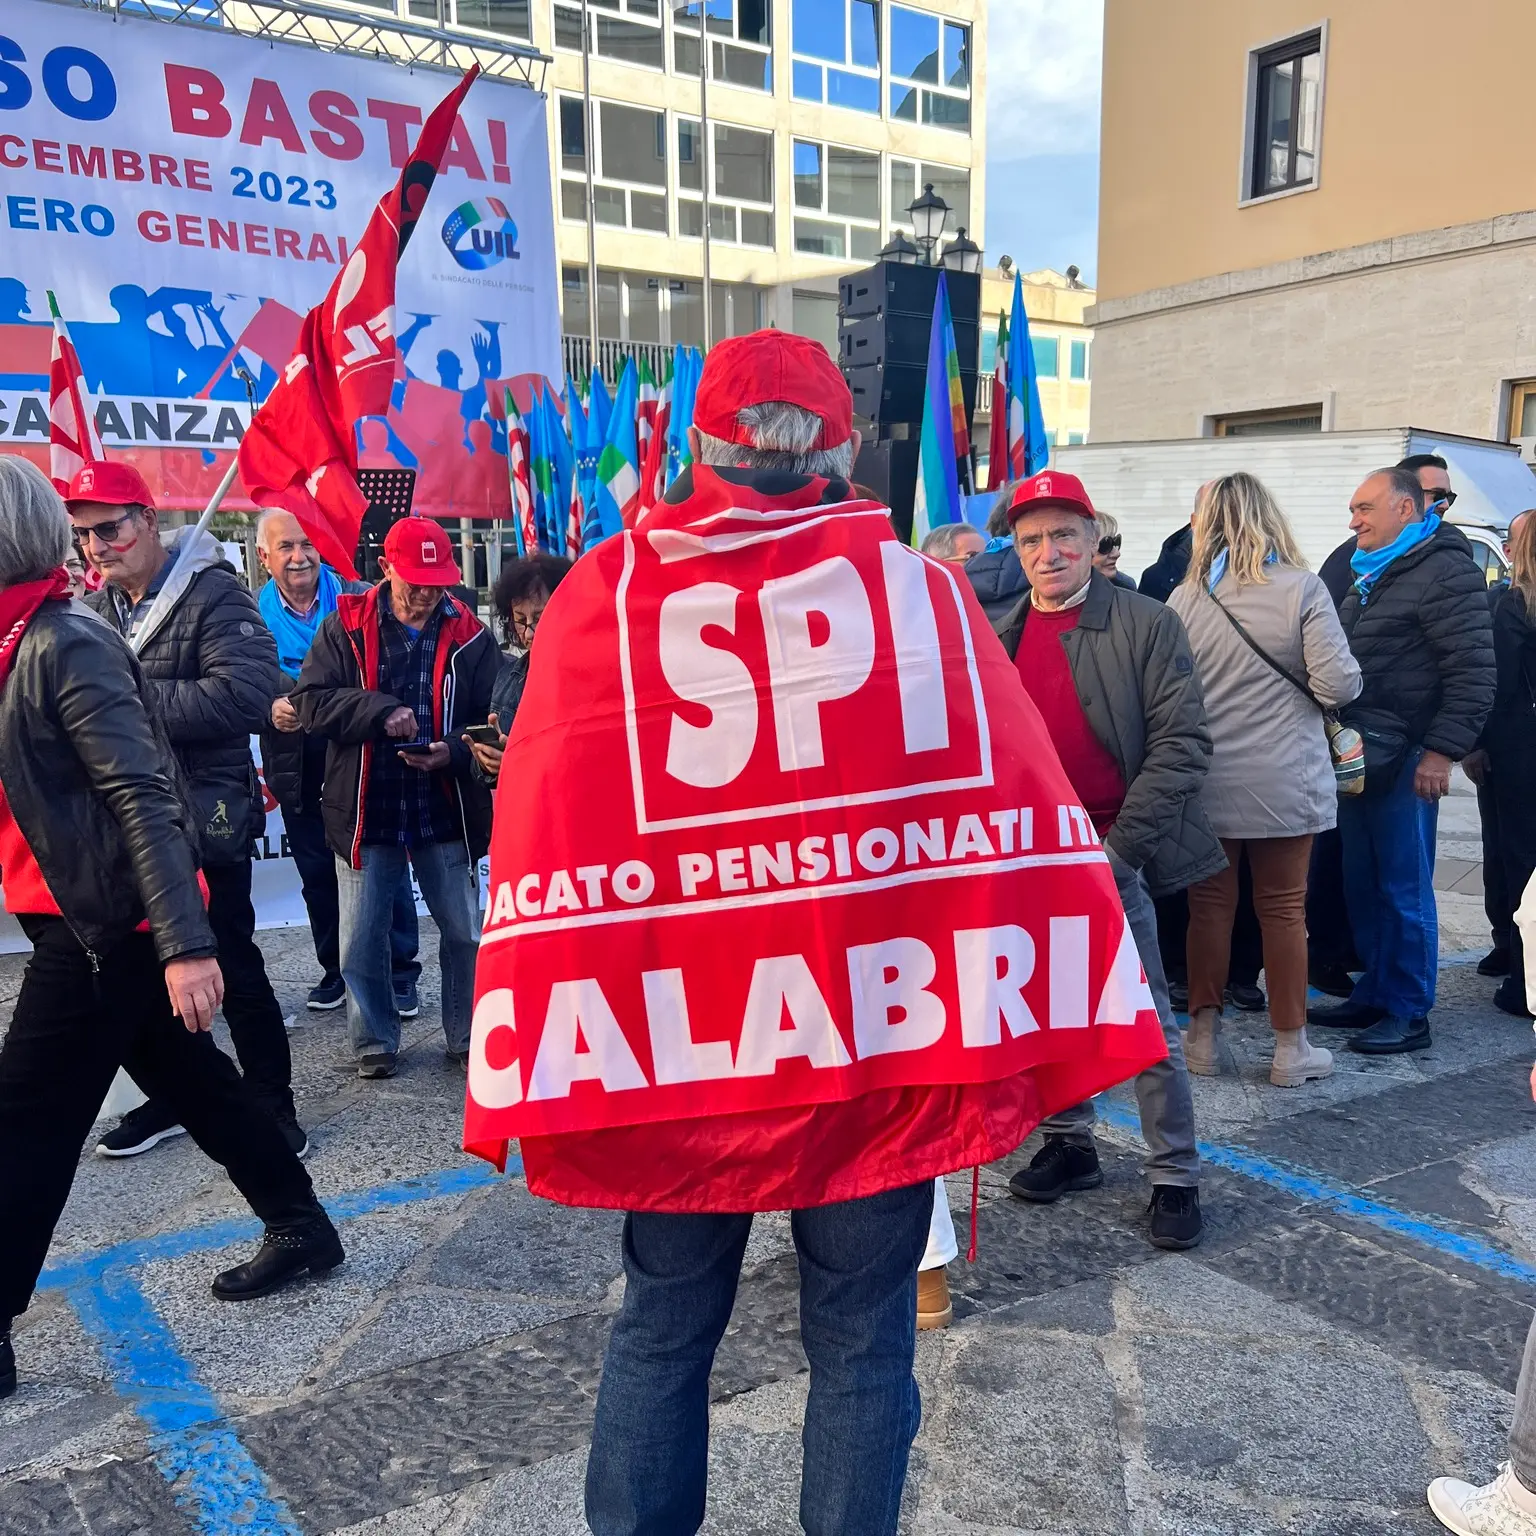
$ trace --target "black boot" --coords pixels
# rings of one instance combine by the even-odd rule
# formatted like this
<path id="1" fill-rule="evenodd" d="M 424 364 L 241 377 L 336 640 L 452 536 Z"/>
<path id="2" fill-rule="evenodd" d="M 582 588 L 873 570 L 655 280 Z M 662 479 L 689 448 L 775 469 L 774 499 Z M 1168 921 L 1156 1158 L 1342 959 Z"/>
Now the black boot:
<path id="1" fill-rule="evenodd" d="M 14 1394 L 17 1388 L 17 1372 L 15 1358 L 10 1333 L 10 1324 L 8 1320 L 0 1329 L 0 1399 L 6 1398 Z"/>
<path id="2" fill-rule="evenodd" d="M 325 1212 L 316 1204 L 304 1216 L 266 1227 L 261 1247 L 253 1258 L 215 1276 L 211 1288 L 215 1298 L 230 1301 L 244 1301 L 272 1293 L 306 1274 L 319 1276 L 339 1266 L 346 1258 L 340 1238 Z"/>

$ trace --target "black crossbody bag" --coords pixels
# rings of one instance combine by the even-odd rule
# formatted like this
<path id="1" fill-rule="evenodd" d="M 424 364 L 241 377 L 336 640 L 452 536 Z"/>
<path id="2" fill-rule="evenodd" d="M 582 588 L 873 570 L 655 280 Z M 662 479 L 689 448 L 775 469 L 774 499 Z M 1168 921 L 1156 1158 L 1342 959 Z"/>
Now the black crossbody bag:
<path id="1" fill-rule="evenodd" d="M 1342 723 L 1335 714 L 1324 707 L 1307 684 L 1293 674 L 1260 646 L 1234 614 L 1211 592 L 1211 599 L 1253 653 L 1307 698 L 1322 715 L 1338 792 L 1342 795 L 1360 794 L 1380 776 L 1380 769 L 1373 761 L 1367 734 Z M 1397 751 L 1397 761 L 1391 772 L 1394 780 L 1407 744 L 1400 741 Z"/>

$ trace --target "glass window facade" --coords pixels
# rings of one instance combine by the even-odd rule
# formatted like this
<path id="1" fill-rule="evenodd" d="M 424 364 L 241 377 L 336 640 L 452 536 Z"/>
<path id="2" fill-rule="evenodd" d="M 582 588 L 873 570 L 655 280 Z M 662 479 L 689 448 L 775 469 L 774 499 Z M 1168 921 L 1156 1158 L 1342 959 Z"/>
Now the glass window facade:
<path id="1" fill-rule="evenodd" d="M 817 102 L 876 115 L 880 112 L 880 7 L 877 0 L 792 0 L 792 94 L 797 100 Z"/>
<path id="2" fill-rule="evenodd" d="M 1034 336 L 1032 342 L 1036 371 L 1038 377 L 1054 379 L 1059 376 L 1059 340 L 1054 337 Z"/>
<path id="3" fill-rule="evenodd" d="M 1088 344 L 1086 340 L 1073 340 L 1070 344 L 1070 377 L 1074 380 L 1088 380 Z"/>
<path id="4" fill-rule="evenodd" d="M 970 28 L 930 12 L 894 4 L 889 7 L 889 113 L 893 119 L 970 132 Z"/>

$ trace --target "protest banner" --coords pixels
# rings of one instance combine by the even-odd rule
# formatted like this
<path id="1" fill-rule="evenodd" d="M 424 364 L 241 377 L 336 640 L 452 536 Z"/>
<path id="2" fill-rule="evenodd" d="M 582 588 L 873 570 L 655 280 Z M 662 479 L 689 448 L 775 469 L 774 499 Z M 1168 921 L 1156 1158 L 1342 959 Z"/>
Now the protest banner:
<path id="1" fill-rule="evenodd" d="M 42 0 L 11 0 L 0 22 L 0 452 L 18 449 L 48 467 L 49 287 L 71 329 L 106 455 L 135 463 L 163 507 L 201 510 L 221 478 L 250 418 L 242 367 L 264 400 L 291 354 L 303 315 L 323 297 L 454 74 L 240 37 L 219 26 L 168 26 L 152 20 L 75 10 L 64 42 L 59 8 Z M 535 377 L 563 381 L 545 107 L 534 91 L 482 76 L 459 112 L 423 228 L 401 261 L 395 329 L 404 360 L 388 415 L 361 423 L 363 467 L 417 469 L 416 510 L 439 516 L 504 515 L 509 506 L 501 389 Z"/>

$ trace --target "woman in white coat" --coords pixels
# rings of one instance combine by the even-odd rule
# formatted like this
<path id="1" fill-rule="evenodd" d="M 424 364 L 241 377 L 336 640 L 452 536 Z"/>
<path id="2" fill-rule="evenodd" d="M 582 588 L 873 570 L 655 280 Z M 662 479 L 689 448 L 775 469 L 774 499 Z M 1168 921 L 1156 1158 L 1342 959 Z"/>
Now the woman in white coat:
<path id="1" fill-rule="evenodd" d="M 1332 1056 L 1308 1042 L 1305 1030 L 1307 971 L 1305 892 L 1313 836 L 1336 825 L 1336 788 L 1323 715 L 1357 697 L 1362 679 L 1322 580 L 1307 570 L 1288 522 L 1267 489 L 1252 475 L 1238 472 L 1208 483 L 1199 496 L 1193 521 L 1193 554 L 1187 576 L 1169 600 L 1188 631 L 1204 693 L 1214 755 L 1202 788 L 1202 805 L 1228 856 L 1228 869 L 1190 888 L 1187 946 L 1191 1023 L 1184 1046 L 1189 1071 L 1208 1076 L 1219 1072 L 1219 1029 L 1237 895 L 1237 866 L 1246 845 L 1260 925 L 1275 1044 L 1270 1082 L 1289 1087 L 1331 1074 Z"/>

